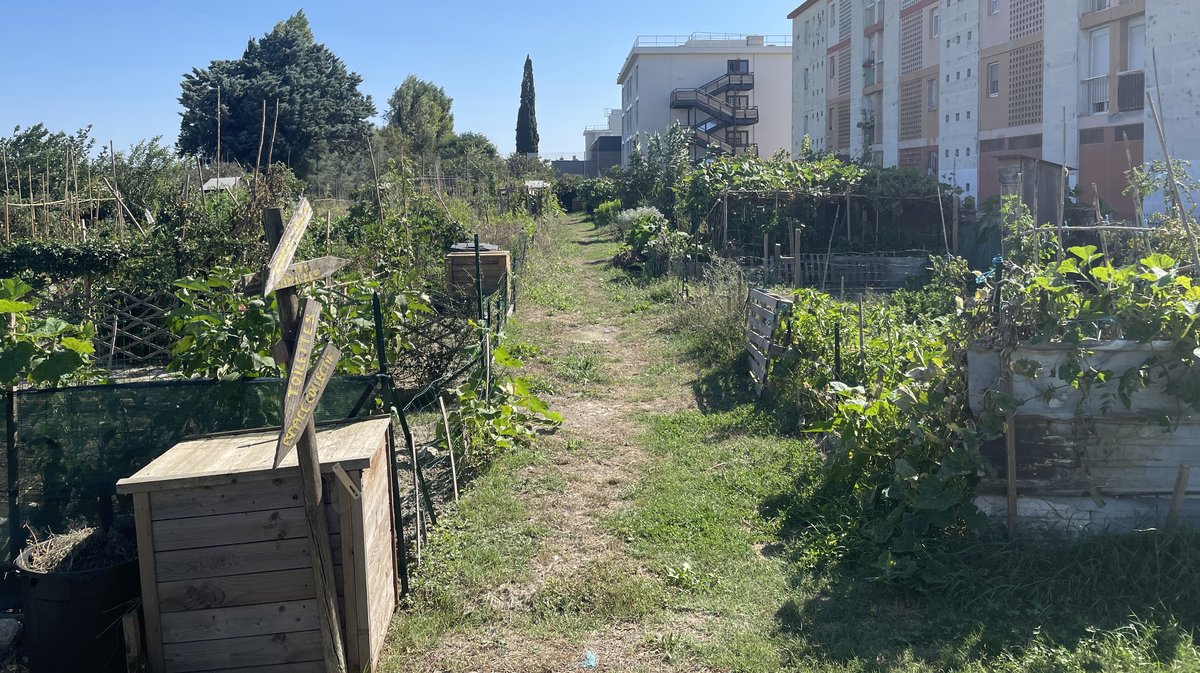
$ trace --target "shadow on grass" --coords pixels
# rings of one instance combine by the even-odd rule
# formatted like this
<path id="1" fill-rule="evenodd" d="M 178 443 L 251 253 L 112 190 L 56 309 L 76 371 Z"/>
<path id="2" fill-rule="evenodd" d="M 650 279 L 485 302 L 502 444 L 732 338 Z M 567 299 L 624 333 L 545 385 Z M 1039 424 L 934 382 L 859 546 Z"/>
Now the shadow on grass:
<path id="1" fill-rule="evenodd" d="M 880 580 L 873 564 L 846 560 L 820 570 L 812 570 L 813 545 L 821 542 L 808 521 L 792 519 L 785 538 L 795 555 L 790 570 L 791 597 L 775 613 L 780 634 L 787 641 L 798 641 L 825 660 L 845 663 L 875 662 L 868 670 L 912 670 L 914 661 L 932 670 L 990 669 L 999 662 L 1013 670 L 1125 670 L 1130 660 L 1144 661 L 1148 670 L 1191 670 L 1200 660 L 1192 641 L 1200 625 L 1200 564 L 1193 562 L 1200 549 L 1200 534 L 1192 532 L 1169 535 L 1154 531 L 1125 535 L 1094 535 L 1071 542 L 1029 541 L 1007 542 L 999 531 L 967 541 L 959 541 L 930 554 L 941 563 L 935 577 L 894 582 Z M 763 507 L 777 510 L 786 504 L 778 498 Z M 848 559 L 856 556 L 851 550 L 841 550 Z"/>

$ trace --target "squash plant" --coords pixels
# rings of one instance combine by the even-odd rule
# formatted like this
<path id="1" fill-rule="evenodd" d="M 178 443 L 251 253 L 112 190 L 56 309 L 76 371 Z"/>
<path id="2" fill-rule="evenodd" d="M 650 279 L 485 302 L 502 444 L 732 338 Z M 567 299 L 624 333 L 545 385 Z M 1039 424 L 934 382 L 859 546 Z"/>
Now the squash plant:
<path id="1" fill-rule="evenodd" d="M 562 423 L 563 417 L 550 409 L 546 402 L 534 393 L 528 380 L 515 376 L 511 372 L 522 367 L 523 363 L 511 354 L 506 345 L 499 345 L 492 353 L 492 379 L 490 391 L 486 390 L 486 367 L 479 366 L 463 385 L 451 391 L 457 401 L 457 406 L 451 414 L 452 431 L 465 438 L 474 460 L 484 462 L 498 454 L 529 445 L 533 440 L 539 428 L 554 427 Z M 439 441 L 446 445 L 444 428 L 438 425 Z"/>
<path id="2" fill-rule="evenodd" d="M 0 313 L 6 314 L 0 320 L 0 384 L 9 387 L 28 385 L 43 387 L 52 387 L 86 379 L 93 373 L 90 366 L 94 348 L 95 327 L 90 323 L 72 324 L 55 317 L 39 316 L 33 313 L 39 302 L 33 295 L 33 287 L 16 278 L 0 279 Z"/>

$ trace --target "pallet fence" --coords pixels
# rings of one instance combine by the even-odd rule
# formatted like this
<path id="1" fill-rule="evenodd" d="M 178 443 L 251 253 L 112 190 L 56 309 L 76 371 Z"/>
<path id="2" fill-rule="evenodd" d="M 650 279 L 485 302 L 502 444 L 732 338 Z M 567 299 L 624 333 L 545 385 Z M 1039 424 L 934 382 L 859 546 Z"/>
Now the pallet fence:
<path id="1" fill-rule="evenodd" d="M 750 289 L 748 301 L 747 326 L 749 365 L 749 370 L 757 395 L 761 397 L 766 387 L 771 357 L 779 353 L 774 341 L 774 334 L 782 318 L 792 310 L 793 302 L 766 291 L 758 289 Z"/>

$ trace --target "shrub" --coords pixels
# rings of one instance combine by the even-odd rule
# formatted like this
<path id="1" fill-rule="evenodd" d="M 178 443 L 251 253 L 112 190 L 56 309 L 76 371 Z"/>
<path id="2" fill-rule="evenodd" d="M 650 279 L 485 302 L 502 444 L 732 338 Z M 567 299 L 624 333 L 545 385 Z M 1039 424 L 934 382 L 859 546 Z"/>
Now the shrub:
<path id="1" fill-rule="evenodd" d="M 594 219 L 598 227 L 605 228 L 611 227 L 615 225 L 617 217 L 621 211 L 621 202 L 618 200 L 611 200 L 600 204 L 595 210 Z"/>
<path id="2" fill-rule="evenodd" d="M 578 196 L 583 199 L 585 207 L 590 215 L 603 203 L 618 199 L 617 185 L 611 178 L 602 177 L 584 181 L 578 188 Z"/>

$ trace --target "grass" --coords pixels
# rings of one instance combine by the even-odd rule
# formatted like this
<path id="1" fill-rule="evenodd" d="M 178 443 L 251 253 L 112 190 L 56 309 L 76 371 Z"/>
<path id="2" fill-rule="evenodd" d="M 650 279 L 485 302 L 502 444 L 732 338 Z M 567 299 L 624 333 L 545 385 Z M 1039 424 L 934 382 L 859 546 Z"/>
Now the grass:
<path id="1" fill-rule="evenodd" d="M 403 657 L 411 653 L 424 651 L 447 633 L 483 624 L 495 617 L 495 612 L 482 597 L 503 584 L 522 577 L 544 531 L 530 523 L 531 515 L 521 495 L 532 486 L 522 475 L 526 467 L 545 462 L 545 457 L 539 450 L 527 449 L 501 456 L 478 477 L 464 495 L 456 512 L 440 521 L 429 541 L 420 571 L 414 573 L 406 612 L 402 618 L 393 621 L 386 658 L 381 670 L 402 670 Z"/>
<path id="2" fill-rule="evenodd" d="M 595 386 L 602 398 L 650 399 L 689 376 L 697 408 L 681 412 L 641 415 L 638 442 L 648 456 L 636 482 L 623 487 L 623 504 L 601 521 L 621 553 L 600 559 L 591 557 L 542 579 L 527 574 L 549 532 L 531 523 L 533 503 L 569 491 L 576 485 L 559 468 L 567 461 L 608 461 L 614 457 L 612 442 L 564 431 L 548 446 L 502 457 L 478 478 L 456 514 L 445 517 L 418 573 L 407 611 L 396 621 L 383 671 L 412 669 L 410 653 L 425 653 L 451 633 L 485 642 L 511 637 L 583 648 L 606 629 L 635 630 L 639 650 L 672 670 L 821 673 L 864 672 L 906 673 L 1012 671 L 1096 673 L 1102 671 L 1200 671 L 1200 658 L 1193 637 L 1200 624 L 1200 535 L 1095 536 L 1070 544 L 1011 543 L 987 535 L 941 551 L 944 569 L 936 583 L 880 581 L 864 549 L 829 523 L 841 509 L 816 495 L 823 458 L 812 440 L 794 435 L 795 422 L 757 405 L 747 395 L 738 348 L 729 339 L 739 317 L 727 308 L 742 289 L 719 277 L 694 286 L 690 303 L 675 304 L 677 287 L 669 281 L 632 278 L 602 263 L 615 252 L 615 245 L 597 239 L 589 245 L 563 240 L 548 244 L 549 266 L 533 285 L 560 284 L 530 292 L 547 312 L 570 311 L 575 325 L 591 320 L 624 327 L 619 348 L 643 348 L 652 334 L 655 363 L 623 380 L 598 346 L 563 344 L 559 323 L 510 323 L 513 336 L 543 390 Z M 528 586 L 520 610 L 498 612 L 489 600 L 502 586 Z M 567 286 L 581 263 L 591 284 Z M 642 670 L 608 659 L 601 664 L 611 670 Z"/>

